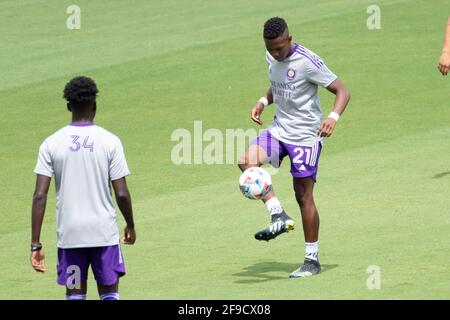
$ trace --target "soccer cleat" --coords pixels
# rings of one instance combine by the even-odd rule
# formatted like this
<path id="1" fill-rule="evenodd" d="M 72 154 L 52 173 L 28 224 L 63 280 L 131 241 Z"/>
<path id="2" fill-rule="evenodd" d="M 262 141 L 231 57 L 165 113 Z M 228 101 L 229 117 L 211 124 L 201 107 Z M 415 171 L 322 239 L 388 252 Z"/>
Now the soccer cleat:
<path id="1" fill-rule="evenodd" d="M 263 240 L 267 241 L 271 240 L 275 238 L 279 235 L 294 229 L 295 222 L 289 216 L 285 216 L 288 218 L 281 218 L 281 217 L 273 221 L 272 222 L 270 226 L 260 231 L 255 234 L 255 239 L 259 240 Z"/>
<path id="2" fill-rule="evenodd" d="M 309 259 L 305 259 L 304 264 L 299 268 L 290 274 L 289 278 L 302 278 L 307 277 L 318 274 L 321 272 L 321 266 L 319 262 L 320 261 L 316 261 Z"/>

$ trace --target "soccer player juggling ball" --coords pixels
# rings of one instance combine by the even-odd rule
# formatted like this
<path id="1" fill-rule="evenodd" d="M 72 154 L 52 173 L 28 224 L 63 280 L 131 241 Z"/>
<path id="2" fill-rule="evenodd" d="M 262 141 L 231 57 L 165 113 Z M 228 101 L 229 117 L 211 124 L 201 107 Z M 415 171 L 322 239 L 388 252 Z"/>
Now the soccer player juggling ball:
<path id="1" fill-rule="evenodd" d="M 58 254 L 57 283 L 66 287 L 66 297 L 70 300 L 82 300 L 86 299 L 88 269 L 91 264 L 97 284 L 97 289 L 102 300 L 119 300 L 118 286 L 119 278 L 125 274 L 125 266 L 121 250 L 117 217 L 111 193 L 111 185 L 114 190 L 117 203 L 126 221 L 123 243 L 131 245 L 135 243 L 136 237 L 133 218 L 131 198 L 125 179 L 129 172 L 122 145 L 118 137 L 93 123 L 96 112 L 96 98 L 98 91 L 94 81 L 86 77 L 76 77 L 66 84 L 63 97 L 68 101 L 67 108 L 72 114 L 72 122 L 47 138 L 40 146 L 38 160 L 34 171 L 37 175 L 32 205 L 31 265 L 37 272 L 45 272 L 45 254 L 39 239 L 45 211 L 47 195 L 52 176 L 55 176 L 56 198 L 56 225 Z"/>
<path id="2" fill-rule="evenodd" d="M 274 102 L 276 109 L 274 119 L 267 129 L 254 140 L 239 161 L 241 171 L 270 162 L 273 167 L 278 167 L 285 156 L 290 157 L 295 196 L 301 211 L 306 251 L 304 264 L 289 275 L 293 278 L 300 278 L 320 273 L 321 269 L 318 257 L 319 216 L 314 202 L 313 191 L 323 139 L 332 135 L 339 117 L 345 109 L 350 99 L 349 91 L 333 72 L 328 69 L 321 58 L 308 49 L 292 41 L 286 22 L 282 18 L 274 17 L 265 22 L 263 36 L 266 49 L 266 59 L 271 86 L 264 97 L 260 98 L 251 111 L 251 120 L 262 126 L 260 117 L 266 106 Z M 257 240 L 270 240 L 294 228 L 294 220 L 286 214 L 273 190 L 262 199 L 271 217 L 271 223 L 269 227 L 254 234 Z M 322 113 L 318 93 L 318 86 L 324 87 L 336 96 L 331 113 L 324 120 Z"/>

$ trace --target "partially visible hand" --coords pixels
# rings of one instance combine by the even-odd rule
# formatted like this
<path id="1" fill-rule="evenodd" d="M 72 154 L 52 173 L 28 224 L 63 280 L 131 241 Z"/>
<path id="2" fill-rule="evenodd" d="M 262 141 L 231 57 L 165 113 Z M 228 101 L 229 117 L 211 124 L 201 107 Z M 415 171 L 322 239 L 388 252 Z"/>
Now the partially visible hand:
<path id="1" fill-rule="evenodd" d="M 45 264 L 45 254 L 43 249 L 40 249 L 42 250 L 32 252 L 31 255 L 31 259 L 30 257 L 32 267 L 38 272 L 44 272 L 46 271 Z"/>
<path id="2" fill-rule="evenodd" d="M 447 75 L 447 74 L 450 70 L 450 52 L 448 52 L 444 51 L 440 56 L 438 68 L 442 75 Z"/>
<path id="3" fill-rule="evenodd" d="M 336 125 L 336 120 L 335 120 L 332 118 L 325 118 L 327 119 L 323 120 L 317 133 L 319 135 L 317 136 L 326 137 L 330 137 L 332 134 Z"/>
<path id="4" fill-rule="evenodd" d="M 132 245 L 135 243 L 136 239 L 136 234 L 135 229 L 128 226 L 126 226 L 124 230 L 124 237 L 122 241 L 122 243 L 128 245 Z"/>
<path id="5" fill-rule="evenodd" d="M 263 122 L 260 119 L 260 117 L 264 109 L 264 107 L 261 102 L 257 102 L 257 104 L 252 108 L 251 113 L 251 119 L 256 123 L 260 125 L 262 125 Z"/>

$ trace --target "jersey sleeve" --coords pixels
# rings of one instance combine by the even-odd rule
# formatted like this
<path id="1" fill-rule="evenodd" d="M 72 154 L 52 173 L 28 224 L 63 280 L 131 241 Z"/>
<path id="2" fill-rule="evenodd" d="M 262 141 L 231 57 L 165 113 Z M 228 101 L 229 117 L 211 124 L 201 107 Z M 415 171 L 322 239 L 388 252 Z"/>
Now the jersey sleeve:
<path id="1" fill-rule="evenodd" d="M 40 145 L 39 152 L 38 156 L 37 163 L 34 170 L 35 173 L 38 174 L 50 177 L 54 176 L 53 175 L 53 165 L 48 143 L 49 142 L 45 141 Z"/>
<path id="2" fill-rule="evenodd" d="M 126 176 L 130 174 L 128 166 L 126 160 L 123 148 L 121 141 L 117 138 L 115 141 L 111 154 L 109 169 L 109 174 L 111 181 L 117 180 Z"/>
<path id="3" fill-rule="evenodd" d="M 315 84 L 326 88 L 334 81 L 337 79 L 337 76 L 328 68 L 320 57 L 316 56 L 314 60 L 308 59 L 306 67 L 308 80 Z"/>

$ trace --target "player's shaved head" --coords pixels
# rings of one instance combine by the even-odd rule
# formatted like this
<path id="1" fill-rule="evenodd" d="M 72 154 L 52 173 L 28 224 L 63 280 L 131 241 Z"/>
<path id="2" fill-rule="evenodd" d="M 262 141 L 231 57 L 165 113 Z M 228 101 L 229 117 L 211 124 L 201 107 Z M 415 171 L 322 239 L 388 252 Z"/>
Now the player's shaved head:
<path id="1" fill-rule="evenodd" d="M 91 78 L 83 76 L 79 76 L 70 80 L 66 85 L 64 89 L 64 97 L 67 101 L 71 111 L 76 112 L 83 112 L 87 108 L 93 106 L 95 103 L 98 91 L 97 87 L 95 83 Z"/>
<path id="2" fill-rule="evenodd" d="M 284 33 L 288 28 L 287 24 L 283 18 L 278 17 L 274 17 L 267 20 L 264 25 L 264 30 L 263 35 L 265 39 L 274 39 L 279 37 L 283 35 Z"/>

